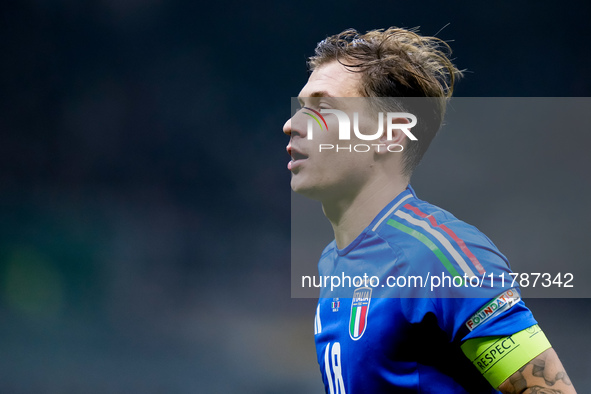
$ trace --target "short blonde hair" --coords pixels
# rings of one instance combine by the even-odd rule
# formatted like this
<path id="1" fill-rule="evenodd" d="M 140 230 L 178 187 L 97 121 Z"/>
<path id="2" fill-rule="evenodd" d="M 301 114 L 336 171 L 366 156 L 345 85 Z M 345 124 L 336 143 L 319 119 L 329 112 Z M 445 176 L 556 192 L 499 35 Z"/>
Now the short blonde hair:
<path id="1" fill-rule="evenodd" d="M 362 73 L 360 90 L 360 96 L 402 98 L 419 97 L 432 98 L 421 103 L 430 103 L 427 108 L 415 109 L 419 118 L 419 124 L 413 129 L 413 133 L 418 132 L 416 143 L 409 144 L 405 151 L 403 172 L 409 176 L 418 164 L 442 124 L 448 98 L 452 95 L 454 84 L 462 74 L 450 60 L 451 50 L 448 44 L 439 38 L 420 36 L 415 29 L 392 28 L 373 30 L 361 35 L 355 29 L 349 29 L 325 39 L 317 44 L 314 56 L 310 57 L 308 64 L 311 71 L 333 61 L 337 61 L 352 71 Z M 398 99 L 393 109 L 391 104 L 381 105 L 392 109 L 414 111 Z"/>

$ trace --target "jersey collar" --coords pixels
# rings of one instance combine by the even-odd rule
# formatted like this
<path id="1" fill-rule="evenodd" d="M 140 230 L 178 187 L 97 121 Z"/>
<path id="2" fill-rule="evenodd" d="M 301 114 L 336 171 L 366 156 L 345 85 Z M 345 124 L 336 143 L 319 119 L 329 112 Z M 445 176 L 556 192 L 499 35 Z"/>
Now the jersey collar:
<path id="1" fill-rule="evenodd" d="M 388 203 L 372 221 L 356 238 L 356 239 L 343 249 L 338 249 L 335 242 L 335 248 L 339 256 L 345 255 L 355 248 L 365 237 L 370 232 L 375 232 L 385 220 L 388 217 L 397 210 L 400 205 L 405 201 L 411 198 L 416 198 L 415 190 L 409 184 L 405 190 L 397 195 L 390 203 Z"/>

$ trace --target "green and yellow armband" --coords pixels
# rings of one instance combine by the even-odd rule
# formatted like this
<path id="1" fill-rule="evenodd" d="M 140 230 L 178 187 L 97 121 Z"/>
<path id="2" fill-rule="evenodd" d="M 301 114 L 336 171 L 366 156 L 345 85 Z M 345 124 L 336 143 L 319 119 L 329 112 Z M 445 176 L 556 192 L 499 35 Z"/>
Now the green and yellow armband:
<path id="1" fill-rule="evenodd" d="M 493 387 L 496 388 L 519 369 L 551 346 L 545 335 L 538 325 L 535 325 L 512 335 L 505 337 L 485 337 L 470 339 L 461 345 L 462 350 L 465 354 Z"/>

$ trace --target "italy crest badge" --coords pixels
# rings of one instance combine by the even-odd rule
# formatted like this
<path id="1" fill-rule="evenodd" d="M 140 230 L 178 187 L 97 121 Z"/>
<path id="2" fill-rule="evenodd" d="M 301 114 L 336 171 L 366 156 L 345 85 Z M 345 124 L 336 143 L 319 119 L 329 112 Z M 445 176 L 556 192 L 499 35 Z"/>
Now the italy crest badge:
<path id="1" fill-rule="evenodd" d="M 353 295 L 349 325 L 349 332 L 351 339 L 356 340 L 360 339 L 364 332 L 367 326 L 367 318 L 371 297 L 372 289 L 368 287 L 363 287 L 355 290 Z"/>

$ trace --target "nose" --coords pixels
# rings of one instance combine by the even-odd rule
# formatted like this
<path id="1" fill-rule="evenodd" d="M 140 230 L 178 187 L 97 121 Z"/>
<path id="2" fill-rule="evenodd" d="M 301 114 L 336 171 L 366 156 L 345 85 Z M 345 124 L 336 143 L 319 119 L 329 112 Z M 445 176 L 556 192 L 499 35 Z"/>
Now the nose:
<path id="1" fill-rule="evenodd" d="M 301 111 L 297 111 L 290 119 L 288 119 L 285 123 L 283 127 L 283 132 L 292 138 L 300 137 L 301 138 L 305 138 L 307 134 L 306 131 L 306 117 L 301 115 Z"/>
<path id="2" fill-rule="evenodd" d="M 286 135 L 291 136 L 292 129 L 291 128 L 291 120 L 293 119 L 289 118 L 285 123 L 283 127 L 283 131 Z"/>

